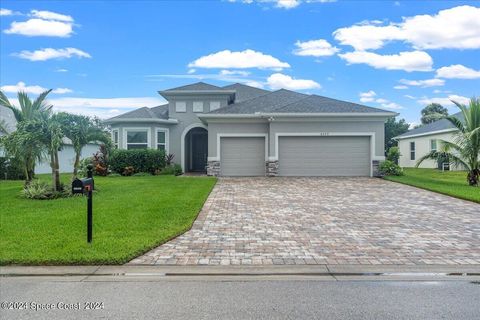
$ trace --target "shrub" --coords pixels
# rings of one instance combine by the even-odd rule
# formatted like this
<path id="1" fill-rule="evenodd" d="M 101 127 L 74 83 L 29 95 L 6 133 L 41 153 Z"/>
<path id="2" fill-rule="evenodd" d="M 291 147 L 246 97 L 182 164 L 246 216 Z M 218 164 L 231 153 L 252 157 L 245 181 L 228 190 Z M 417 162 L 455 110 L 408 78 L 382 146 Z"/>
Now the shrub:
<path id="1" fill-rule="evenodd" d="M 386 159 L 396 164 L 398 164 L 399 159 L 401 155 L 400 152 L 399 147 L 392 147 L 388 150 Z"/>
<path id="2" fill-rule="evenodd" d="M 25 186 L 22 192 L 23 196 L 28 199 L 47 200 L 70 196 L 70 193 L 65 189 L 62 184 L 60 191 L 54 191 L 52 187 L 47 183 L 43 181 L 36 180 L 32 180 L 29 184 Z"/>
<path id="3" fill-rule="evenodd" d="M 106 147 L 103 143 L 100 147 L 100 150 L 95 153 L 92 158 L 92 163 L 94 167 L 94 174 L 101 176 L 106 176 L 108 173 L 108 163 L 107 165 L 108 152 Z"/>
<path id="4" fill-rule="evenodd" d="M 165 153 L 163 150 L 145 149 L 123 150 L 112 150 L 109 160 L 110 169 L 114 172 L 121 174 L 125 171 L 126 167 L 133 167 L 134 172 L 144 172 L 152 174 L 156 171 L 165 167 Z"/>
<path id="5" fill-rule="evenodd" d="M 183 173 L 181 166 L 178 164 L 172 164 L 168 166 L 167 166 L 158 173 L 161 175 L 176 175 L 174 176 L 182 175 Z"/>
<path id="6" fill-rule="evenodd" d="M 17 180 L 21 180 L 25 179 L 25 176 L 24 171 L 19 161 L 13 158 L 1 157 L 0 158 L 0 179 Z"/>
<path id="7" fill-rule="evenodd" d="M 175 156 L 174 154 L 169 154 L 165 156 L 165 161 L 167 166 L 171 165 L 173 160 Z"/>
<path id="8" fill-rule="evenodd" d="M 399 166 L 393 162 L 389 160 L 386 160 L 381 162 L 379 166 L 379 170 L 381 174 L 389 176 L 392 175 L 399 176 L 403 175 L 403 169 Z"/>
<path id="9" fill-rule="evenodd" d="M 79 165 L 78 176 L 81 177 L 86 177 L 87 175 L 87 166 L 89 165 L 93 165 L 93 157 L 88 157 L 81 160 Z M 95 175 L 96 174 L 95 170 L 93 170 L 93 174 Z"/>
<path id="10" fill-rule="evenodd" d="M 137 172 L 139 173 L 134 173 L 133 176 L 150 176 L 151 174 L 143 172 Z"/>
<path id="11" fill-rule="evenodd" d="M 133 175 L 135 171 L 133 167 L 131 166 L 127 166 L 129 167 L 125 167 L 122 173 L 123 176 L 129 176 Z"/>

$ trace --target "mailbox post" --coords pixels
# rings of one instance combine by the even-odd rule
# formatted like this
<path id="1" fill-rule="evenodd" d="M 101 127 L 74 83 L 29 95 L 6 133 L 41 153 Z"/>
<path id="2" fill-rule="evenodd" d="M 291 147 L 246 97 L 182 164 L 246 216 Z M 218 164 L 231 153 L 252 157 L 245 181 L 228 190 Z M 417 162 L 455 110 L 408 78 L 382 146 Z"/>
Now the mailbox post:
<path id="1" fill-rule="evenodd" d="M 94 183 L 92 170 L 93 166 L 88 164 L 87 169 L 87 178 L 81 179 L 76 179 L 72 181 L 72 194 L 82 194 L 87 196 L 87 242 L 90 243 L 92 242 L 92 237 L 93 231 L 92 233 L 93 221 L 93 195 Z"/>

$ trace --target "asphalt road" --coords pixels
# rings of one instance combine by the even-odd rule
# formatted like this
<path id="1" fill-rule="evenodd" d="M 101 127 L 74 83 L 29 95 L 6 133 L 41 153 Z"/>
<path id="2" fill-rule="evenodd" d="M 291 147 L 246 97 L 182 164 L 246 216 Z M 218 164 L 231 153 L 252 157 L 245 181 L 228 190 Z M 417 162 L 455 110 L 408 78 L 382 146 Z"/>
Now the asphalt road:
<path id="1" fill-rule="evenodd" d="M 0 292 L 2 307 L 28 308 L 21 310 L 0 309 L 1 319 L 258 319 L 427 319 L 480 319 L 480 284 L 472 281 L 373 281 L 271 280 L 244 281 L 237 278 L 219 280 L 209 279 L 177 280 L 173 281 L 144 278 L 123 281 L 98 278 L 92 281 L 85 281 L 80 277 L 19 277 L 19 278 L 0 278 Z M 57 310 L 69 305 L 80 310 Z M 49 308 L 56 309 L 36 311 L 32 308 Z M 86 304 L 91 307 L 98 310 L 84 310 Z M 14 306 L 10 302 L 21 303 Z"/>

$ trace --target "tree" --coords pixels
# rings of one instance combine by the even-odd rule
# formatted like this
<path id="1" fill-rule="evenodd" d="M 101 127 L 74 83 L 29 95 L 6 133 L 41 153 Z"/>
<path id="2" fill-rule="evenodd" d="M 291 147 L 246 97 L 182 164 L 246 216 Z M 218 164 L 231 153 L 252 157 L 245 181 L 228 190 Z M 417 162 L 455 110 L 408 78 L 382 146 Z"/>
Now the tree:
<path id="1" fill-rule="evenodd" d="M 81 152 L 83 148 L 89 143 L 98 141 L 103 142 L 106 146 L 111 145 L 111 141 L 110 137 L 103 129 L 98 119 L 92 119 L 86 116 L 72 114 L 61 112 L 56 115 L 66 137 L 70 139 L 75 152 L 75 159 L 73 171 L 73 177 L 76 177 L 78 173 L 78 169 L 80 162 Z"/>
<path id="2" fill-rule="evenodd" d="M 2 139 L 3 143 L 9 146 L 5 146 L 7 153 L 8 153 L 22 163 L 25 171 L 26 181 L 28 184 L 34 177 L 35 162 L 39 159 L 41 159 L 42 153 L 41 148 L 38 148 L 38 141 L 39 137 L 28 133 L 25 126 L 20 132 L 12 137 L 10 142 L 8 140 L 8 136 Z M 42 116 L 42 114 L 49 113 L 52 107 L 44 101 L 51 90 L 47 90 L 39 95 L 33 102 L 31 100 L 25 92 L 18 92 L 18 100 L 20 108 L 12 105 L 4 93 L 0 90 L 0 105 L 4 106 L 12 111 L 17 122 L 17 127 L 23 123 L 39 120 Z M 15 143 L 28 142 L 28 144 L 20 145 L 16 146 L 12 145 L 11 141 L 17 141 Z"/>
<path id="3" fill-rule="evenodd" d="M 385 123 L 385 152 L 389 152 L 388 151 L 391 147 L 399 145 L 397 141 L 392 139 L 394 137 L 402 134 L 408 131 L 409 127 L 409 123 L 406 123 L 405 119 L 401 119 L 397 122 L 395 117 L 392 117 L 387 119 Z"/>
<path id="4" fill-rule="evenodd" d="M 448 116 L 448 112 L 447 108 L 446 108 L 441 105 L 437 103 L 431 103 L 421 110 L 421 122 L 423 125 L 431 123 L 444 118 Z"/>
<path id="5" fill-rule="evenodd" d="M 448 158 L 454 165 L 462 167 L 468 171 L 467 176 L 467 181 L 470 186 L 478 186 L 480 171 L 480 98 L 472 98 L 468 107 L 457 102 L 452 101 L 461 111 L 464 118 L 464 123 L 456 117 L 450 116 L 445 118 L 459 130 L 454 137 L 454 142 L 449 142 L 444 140 L 440 140 L 440 150 L 431 152 L 422 157 L 416 162 L 416 168 L 427 159 L 432 159 L 436 160 Z"/>

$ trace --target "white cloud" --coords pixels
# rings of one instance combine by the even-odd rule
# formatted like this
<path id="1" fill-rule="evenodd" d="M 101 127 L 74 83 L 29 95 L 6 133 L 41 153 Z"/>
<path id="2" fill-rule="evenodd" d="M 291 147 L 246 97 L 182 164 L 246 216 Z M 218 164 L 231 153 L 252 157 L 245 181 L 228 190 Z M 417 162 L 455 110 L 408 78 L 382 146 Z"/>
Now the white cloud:
<path id="1" fill-rule="evenodd" d="M 230 76 L 234 75 L 233 76 L 237 75 L 238 76 L 243 76 L 245 77 L 250 75 L 250 72 L 241 70 L 221 70 L 220 73 L 220 75 Z"/>
<path id="2" fill-rule="evenodd" d="M 480 70 L 475 70 L 464 66 L 459 64 L 455 65 L 453 65 L 447 66 L 437 69 L 436 73 L 436 77 L 440 78 L 455 79 L 475 79 L 480 78 Z"/>
<path id="3" fill-rule="evenodd" d="M 370 102 L 374 101 L 375 97 L 377 94 L 372 90 L 371 90 L 367 92 L 362 92 L 359 94 L 361 103 L 362 102 Z"/>
<path id="4" fill-rule="evenodd" d="M 353 47 L 358 51 L 369 49 L 377 49 L 382 47 L 387 43 L 391 41 L 403 41 L 412 44 L 414 48 L 423 49 L 440 49 L 444 48 L 461 49 L 473 49 L 480 48 L 480 8 L 465 5 L 439 11 L 436 15 L 420 15 L 404 18 L 402 22 L 381 26 L 372 24 L 364 25 L 355 25 L 348 27 L 338 29 L 333 33 L 336 40 L 345 45 L 349 45 Z"/>
<path id="5" fill-rule="evenodd" d="M 38 95 L 49 89 L 36 85 L 28 86 L 23 82 L 19 82 L 15 85 L 5 85 L 1 87 L 0 88 L 3 92 L 10 93 L 16 93 L 20 91 L 31 94 L 36 94 Z M 70 93 L 74 91 L 68 88 L 57 88 L 53 90 L 52 89 L 52 93 L 57 94 L 61 94 Z"/>
<path id="6" fill-rule="evenodd" d="M 31 15 L 37 18 L 43 19 L 46 20 L 52 20 L 68 22 L 73 22 L 73 18 L 70 16 L 48 11 L 31 10 Z"/>
<path id="7" fill-rule="evenodd" d="M 284 68 L 290 68 L 289 64 L 269 55 L 249 49 L 242 51 L 236 51 L 224 50 L 201 57 L 189 64 L 188 67 L 193 68 L 218 68 L 225 69 L 232 68 L 236 69 L 251 68 L 269 69 L 280 70 Z"/>
<path id="8" fill-rule="evenodd" d="M 32 61 L 43 61 L 51 59 L 57 59 L 70 58 L 74 56 L 81 58 L 91 58 L 91 55 L 86 52 L 76 48 L 68 48 L 60 49 L 47 48 L 34 51 L 30 51 L 24 50 L 19 53 L 15 53 L 14 56 L 18 56 L 18 57 Z"/>
<path id="9" fill-rule="evenodd" d="M 300 56 L 312 56 L 316 57 L 325 56 L 329 56 L 333 55 L 341 49 L 334 47 L 327 41 L 323 39 L 319 39 L 317 40 L 313 40 L 302 42 L 298 41 L 294 44 L 298 47 L 296 48 L 293 53 Z"/>
<path id="10" fill-rule="evenodd" d="M 390 109 L 398 110 L 399 109 L 405 109 L 402 106 L 396 103 L 392 102 L 384 102 L 386 103 L 381 103 L 381 107 L 383 108 Z"/>
<path id="11" fill-rule="evenodd" d="M 71 93 L 74 91 L 68 88 L 58 88 L 53 90 L 52 89 L 52 93 L 57 94 L 62 94 Z"/>
<path id="12" fill-rule="evenodd" d="M 289 9 L 297 7 L 299 4 L 300 6 L 300 1 L 298 0 L 278 0 L 276 4 L 276 6 L 280 8 Z"/>
<path id="13" fill-rule="evenodd" d="M 190 69 L 186 72 L 189 74 L 192 74 L 196 72 L 196 69 Z"/>
<path id="14" fill-rule="evenodd" d="M 409 95 L 405 95 L 403 96 L 409 99 L 416 100 L 417 98 L 413 96 Z"/>
<path id="15" fill-rule="evenodd" d="M 375 100 L 375 102 L 380 103 L 382 104 L 390 102 L 388 100 L 381 98 L 379 98 Z"/>
<path id="16" fill-rule="evenodd" d="M 63 68 L 58 68 L 60 69 L 56 69 L 55 72 L 63 72 L 61 73 L 65 72 L 68 72 L 68 70 Z"/>
<path id="17" fill-rule="evenodd" d="M 410 86 L 429 87 L 438 86 L 442 86 L 445 84 L 445 80 L 441 79 L 437 79 L 417 80 L 412 80 L 403 79 L 399 80 L 399 82 L 405 85 Z"/>
<path id="18" fill-rule="evenodd" d="M 9 16 L 14 14 L 15 13 L 11 10 L 3 8 L 0 8 L 0 16 Z"/>
<path id="19" fill-rule="evenodd" d="M 270 88 L 274 90 L 284 88 L 282 89 L 298 90 L 315 89 L 322 88 L 320 84 L 312 80 L 302 79 L 295 79 L 287 75 L 285 75 L 280 73 L 276 73 L 271 75 L 267 78 L 267 83 Z"/>
<path id="20" fill-rule="evenodd" d="M 404 85 L 397 85 L 393 87 L 394 89 L 401 90 L 408 89 L 408 86 Z"/>
<path id="21" fill-rule="evenodd" d="M 446 96 L 448 97 L 440 97 L 432 98 L 424 97 L 417 101 L 419 103 L 422 105 L 427 105 L 431 103 L 436 103 L 440 104 L 444 106 L 453 106 L 452 100 L 458 102 L 458 103 L 467 104 L 469 103 L 470 99 L 466 97 L 453 94 L 451 95 Z"/>
<path id="22" fill-rule="evenodd" d="M 387 55 L 381 55 L 376 53 L 363 51 L 355 51 L 342 54 L 338 54 L 342 59 L 346 60 L 348 64 L 366 64 L 378 69 L 397 70 L 403 70 L 408 72 L 417 71 L 431 71 L 433 63 L 431 56 L 428 53 L 420 51 L 406 52 L 400 52 L 399 54 Z"/>
<path id="23" fill-rule="evenodd" d="M 12 22 L 9 29 L 4 30 L 4 33 L 9 34 L 17 34 L 27 36 L 40 36 L 63 37 L 69 37 L 73 31 L 72 27 L 72 23 L 60 21 L 37 19 L 39 18 L 33 18 L 23 22 Z"/>

